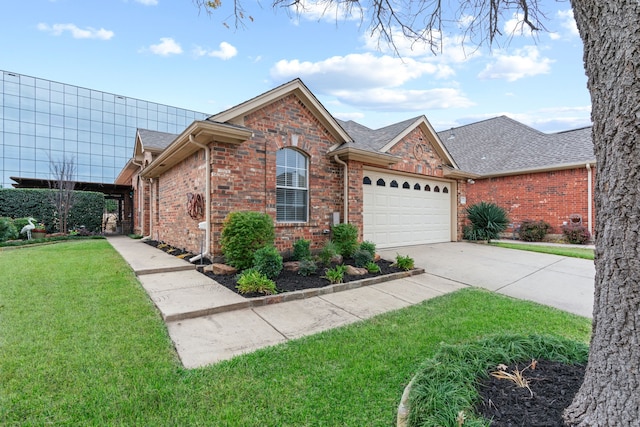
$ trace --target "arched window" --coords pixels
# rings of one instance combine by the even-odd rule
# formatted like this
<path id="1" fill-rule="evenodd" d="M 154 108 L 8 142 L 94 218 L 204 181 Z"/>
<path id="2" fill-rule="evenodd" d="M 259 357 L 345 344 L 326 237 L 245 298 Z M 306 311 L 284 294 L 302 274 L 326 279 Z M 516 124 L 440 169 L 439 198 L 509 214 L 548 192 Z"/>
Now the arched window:
<path id="1" fill-rule="evenodd" d="M 377 180 L 376 185 L 378 186 L 382 186 L 382 187 L 386 186 L 386 185 L 385 181 L 381 178 Z"/>
<path id="2" fill-rule="evenodd" d="M 294 149 L 287 148 L 278 151 L 276 157 L 276 220 L 283 222 L 306 222 L 308 218 L 308 161 L 306 156 L 302 153 Z"/>
<path id="3" fill-rule="evenodd" d="M 426 190 L 424 191 L 431 191 L 431 189 L 430 185 L 425 185 L 424 189 Z"/>
<path id="4" fill-rule="evenodd" d="M 446 194 L 450 192 L 449 191 L 447 187 L 443 187 L 443 191 L 442 192 Z"/>
<path id="5" fill-rule="evenodd" d="M 396 180 L 392 180 L 390 184 L 390 187 L 394 188 L 398 188 L 398 184 Z"/>
<path id="6" fill-rule="evenodd" d="M 440 190 L 439 186 L 435 186 L 433 191 L 436 192 L 440 192 Z"/>
<path id="7" fill-rule="evenodd" d="M 366 185 L 371 185 L 371 179 L 369 177 L 365 176 L 363 179 L 363 184 Z"/>
<path id="8" fill-rule="evenodd" d="M 402 186 L 403 189 L 409 189 L 411 188 L 409 183 L 405 181 Z"/>
<path id="9" fill-rule="evenodd" d="M 421 188 L 420 184 L 416 183 L 413 188 L 415 189 L 413 190 L 421 190 Z"/>

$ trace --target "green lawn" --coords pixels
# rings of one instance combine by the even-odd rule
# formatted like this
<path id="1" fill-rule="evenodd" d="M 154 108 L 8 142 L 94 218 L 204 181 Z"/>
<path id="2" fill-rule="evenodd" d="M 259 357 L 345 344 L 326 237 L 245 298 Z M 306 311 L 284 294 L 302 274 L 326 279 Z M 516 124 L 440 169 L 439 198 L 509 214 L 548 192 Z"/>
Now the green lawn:
<path id="1" fill-rule="evenodd" d="M 534 252 L 545 253 L 564 256 L 578 258 L 593 260 L 594 258 L 594 250 L 590 248 L 556 246 L 534 245 L 523 243 L 497 242 L 491 242 L 490 245 L 506 248 L 530 251 Z"/>
<path id="2" fill-rule="evenodd" d="M 468 289 L 359 323 L 256 352 L 201 369 L 182 369 L 162 320 L 128 266 L 104 239 L 61 243 L 0 252 L 0 425 L 182 425 L 237 426 L 389 426 L 395 423 L 396 409 L 403 389 L 426 357 L 432 356 L 443 343 L 459 343 L 499 332 L 556 334 L 586 342 L 590 331 L 590 320 L 531 303 L 512 300 L 485 291 Z"/>

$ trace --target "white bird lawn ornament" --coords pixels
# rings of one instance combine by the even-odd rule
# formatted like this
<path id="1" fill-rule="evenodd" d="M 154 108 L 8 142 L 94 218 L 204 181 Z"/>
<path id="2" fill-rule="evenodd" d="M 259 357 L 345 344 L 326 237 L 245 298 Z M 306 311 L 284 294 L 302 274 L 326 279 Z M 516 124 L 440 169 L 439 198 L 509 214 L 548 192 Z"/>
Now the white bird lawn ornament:
<path id="1" fill-rule="evenodd" d="M 23 227 L 20 233 L 21 234 L 22 234 L 26 233 L 27 235 L 28 240 L 31 240 L 31 232 L 36 226 L 32 222 L 36 220 L 35 219 L 30 217 L 29 219 L 28 217 L 28 224 Z"/>

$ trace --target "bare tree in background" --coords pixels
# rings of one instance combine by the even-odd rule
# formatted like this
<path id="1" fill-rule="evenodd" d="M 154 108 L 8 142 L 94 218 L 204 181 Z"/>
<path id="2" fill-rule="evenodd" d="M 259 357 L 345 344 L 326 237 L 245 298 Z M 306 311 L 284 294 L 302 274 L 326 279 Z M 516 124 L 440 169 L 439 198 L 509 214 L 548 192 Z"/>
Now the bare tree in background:
<path id="1" fill-rule="evenodd" d="M 577 26 L 584 45 L 584 63 L 592 105 L 593 139 L 596 158 L 596 269 L 593 323 L 589 360 L 583 385 L 565 414 L 566 424 L 584 426 L 640 426 L 640 158 L 640 0 L 570 0 Z M 346 14 L 360 13 L 362 22 L 369 21 L 368 30 L 381 41 L 388 43 L 397 51 L 395 40 L 408 39 L 437 53 L 442 47 L 442 35 L 447 25 L 464 34 L 466 42 L 493 45 L 500 37 L 505 20 L 519 19 L 519 32 L 544 30 L 544 0 L 464 0 L 445 2 L 438 0 L 409 0 L 404 2 L 389 0 L 273 0 L 272 6 L 300 12 L 309 4 L 324 6 L 327 13 Z M 251 17 L 243 7 L 242 0 L 224 0 L 232 3 L 237 27 Z M 211 14 L 222 7 L 221 1 L 192 0 L 195 5 Z"/>
<path id="2" fill-rule="evenodd" d="M 65 234 L 68 232 L 68 219 L 70 210 L 74 202 L 74 195 L 75 183 L 74 179 L 75 173 L 75 162 L 73 158 L 64 157 L 63 159 L 58 161 L 50 160 L 50 171 L 52 178 L 49 182 L 49 186 L 53 191 L 51 197 L 56 213 L 58 224 L 58 231 Z"/>

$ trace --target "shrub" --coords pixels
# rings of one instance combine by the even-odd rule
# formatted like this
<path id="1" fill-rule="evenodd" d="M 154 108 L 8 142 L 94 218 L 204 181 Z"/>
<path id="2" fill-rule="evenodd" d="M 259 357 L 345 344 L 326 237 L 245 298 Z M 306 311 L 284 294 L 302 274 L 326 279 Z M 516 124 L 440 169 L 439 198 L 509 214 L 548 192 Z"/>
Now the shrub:
<path id="1" fill-rule="evenodd" d="M 472 225 L 464 228 L 464 238 L 470 240 L 485 240 L 489 241 L 499 237 L 501 233 L 507 228 L 509 221 L 505 210 L 494 203 L 481 202 L 467 208 L 467 217 Z"/>
<path id="2" fill-rule="evenodd" d="M 311 257 L 310 244 L 309 240 L 302 239 L 298 239 L 293 245 L 293 259 L 300 261 Z"/>
<path id="3" fill-rule="evenodd" d="M 342 283 L 344 279 L 344 275 L 346 271 L 346 266 L 342 265 L 337 265 L 336 267 L 326 270 L 324 278 L 328 279 L 332 285 L 333 284 Z"/>
<path id="4" fill-rule="evenodd" d="M 333 257 L 337 255 L 337 247 L 333 241 L 329 240 L 325 244 L 321 250 L 318 255 L 321 262 L 325 265 L 329 265 Z"/>
<path id="5" fill-rule="evenodd" d="M 358 230 L 353 224 L 343 223 L 332 226 L 332 231 L 333 235 L 332 239 L 335 244 L 339 254 L 346 258 L 351 257 L 357 248 Z"/>
<path id="6" fill-rule="evenodd" d="M 375 243 L 368 241 L 364 241 L 360 244 L 359 249 L 368 251 L 371 254 L 372 258 L 375 257 L 376 247 Z"/>
<path id="7" fill-rule="evenodd" d="M 574 224 L 570 223 L 562 226 L 562 230 L 564 237 L 568 243 L 575 244 L 586 244 L 590 240 L 591 236 L 587 228 L 583 225 L 579 224 Z"/>
<path id="8" fill-rule="evenodd" d="M 317 270 L 317 265 L 313 260 L 309 259 L 304 259 L 300 261 L 299 265 L 298 274 L 299 274 L 306 277 L 315 274 Z"/>
<path id="9" fill-rule="evenodd" d="M 257 212 L 250 212 L 232 212 L 226 218 L 223 225 L 220 242 L 222 251 L 228 264 L 240 270 L 248 268 L 252 266 L 254 252 L 263 247 L 273 245 L 275 238 L 275 234 L 273 221 L 269 215 Z"/>
<path id="10" fill-rule="evenodd" d="M 359 249 L 354 252 L 353 257 L 356 267 L 361 267 L 359 268 L 365 267 L 368 263 L 373 261 L 373 257 L 370 252 L 364 249 Z"/>
<path id="11" fill-rule="evenodd" d="M 283 258 L 274 246 L 267 246 L 257 250 L 254 254 L 253 263 L 253 268 L 266 276 L 270 279 L 276 278 L 282 270 L 283 266 Z"/>
<path id="12" fill-rule="evenodd" d="M 277 293 L 275 282 L 269 279 L 267 276 L 255 269 L 247 269 L 240 274 L 237 283 L 236 287 L 241 294 L 255 292 L 269 295 Z"/>
<path id="13" fill-rule="evenodd" d="M 414 261 L 411 257 L 407 256 L 402 256 L 398 254 L 397 253 L 395 265 L 396 267 L 406 271 L 410 270 L 414 268 Z"/>
<path id="14" fill-rule="evenodd" d="M 532 242 L 538 242 L 543 240 L 546 235 L 552 228 L 550 224 L 542 220 L 537 221 L 531 220 L 524 220 L 521 224 L 518 231 L 519 239 L 523 241 Z"/>
<path id="15" fill-rule="evenodd" d="M 7 217 L 0 217 L 0 242 L 16 239 L 18 238 L 18 231 L 12 219 Z"/>
<path id="16" fill-rule="evenodd" d="M 379 273 L 381 270 L 379 266 L 379 265 L 372 261 L 368 263 L 367 262 L 366 268 L 369 273 Z"/>

